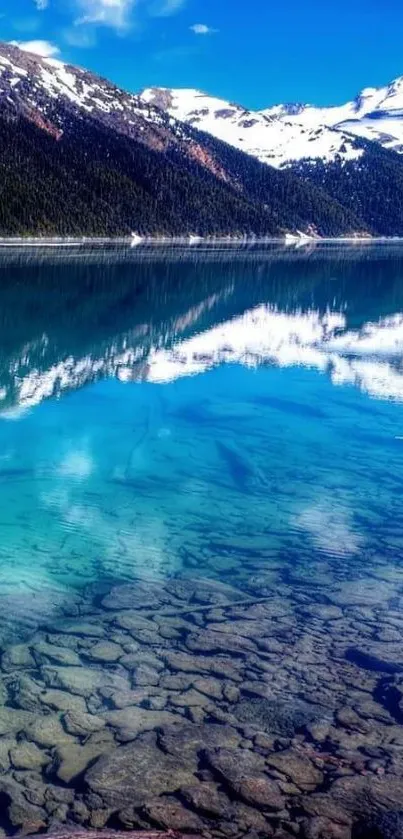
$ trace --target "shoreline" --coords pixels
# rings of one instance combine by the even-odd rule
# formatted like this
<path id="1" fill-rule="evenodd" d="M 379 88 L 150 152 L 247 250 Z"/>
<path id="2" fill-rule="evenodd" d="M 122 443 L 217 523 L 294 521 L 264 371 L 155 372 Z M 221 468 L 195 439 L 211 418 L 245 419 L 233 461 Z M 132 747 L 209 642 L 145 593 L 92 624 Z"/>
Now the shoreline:
<path id="1" fill-rule="evenodd" d="M 292 248 L 297 248 L 329 244 L 369 245 L 378 244 L 388 245 L 403 243 L 403 237 L 345 237 L 313 238 L 302 235 L 287 234 L 282 237 L 232 237 L 205 238 L 189 236 L 179 237 L 154 237 L 150 236 L 140 237 L 0 237 L 0 248 L 21 247 L 34 247 L 61 248 L 84 247 L 90 245 L 100 246 L 113 245 L 127 246 L 133 248 L 148 246 L 159 246 L 176 245 L 185 246 L 196 250 L 201 246 L 213 247 L 220 246 L 253 246 L 279 244 Z"/>

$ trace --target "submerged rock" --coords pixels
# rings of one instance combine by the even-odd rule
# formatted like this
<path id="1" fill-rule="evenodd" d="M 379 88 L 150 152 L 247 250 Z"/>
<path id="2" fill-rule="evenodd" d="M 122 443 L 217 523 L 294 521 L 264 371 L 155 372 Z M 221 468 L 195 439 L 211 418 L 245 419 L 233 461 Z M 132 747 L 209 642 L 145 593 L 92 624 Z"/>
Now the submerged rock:
<path id="1" fill-rule="evenodd" d="M 84 667 L 44 667 L 42 671 L 46 683 L 49 687 L 62 689 L 72 694 L 87 698 L 100 689 L 109 686 L 117 689 L 124 690 L 128 685 L 126 679 L 114 673 L 106 672 L 102 669 L 98 670 Z"/>
<path id="2" fill-rule="evenodd" d="M 225 811 L 225 804 L 229 807 L 229 802 L 224 800 L 224 796 L 219 794 L 216 783 L 204 781 L 195 783 L 187 787 L 181 788 L 180 793 L 181 797 L 194 809 L 213 818 L 224 818 L 230 814 Z"/>
<path id="3" fill-rule="evenodd" d="M 103 662 L 113 662 L 118 661 L 123 654 L 122 648 L 116 643 L 109 641 L 100 641 L 91 647 L 87 654 L 88 656 L 96 661 Z"/>
<path id="4" fill-rule="evenodd" d="M 239 660 L 227 658 L 218 655 L 210 656 L 195 655 L 188 652 L 174 651 L 164 651 L 163 657 L 167 666 L 174 671 L 179 671 L 181 676 L 186 673 L 208 673 L 214 676 L 223 677 L 238 682 L 242 681 L 241 671 L 241 664 Z"/>
<path id="5" fill-rule="evenodd" d="M 64 666 L 80 666 L 81 663 L 79 655 L 73 650 L 67 647 L 63 647 L 43 641 L 39 641 L 34 644 L 30 648 L 35 659 L 38 664 L 58 664 Z"/>
<path id="6" fill-rule="evenodd" d="M 137 706 L 132 706 L 119 710 L 108 711 L 103 713 L 103 718 L 108 725 L 117 730 L 119 735 L 123 733 L 126 740 L 135 738 L 140 732 L 152 730 L 163 726 L 182 722 L 182 717 L 166 711 L 157 711 L 141 708 Z"/>
<path id="7" fill-rule="evenodd" d="M 351 839 L 351 826 L 334 822 L 325 816 L 315 816 L 309 819 L 304 819 L 301 825 L 303 839 Z M 371 839 L 367 835 L 365 839 Z"/>
<path id="8" fill-rule="evenodd" d="M 73 695 L 64 690 L 52 689 L 41 691 L 39 698 L 42 704 L 42 705 L 57 711 L 66 711 L 73 710 L 78 712 L 87 713 L 87 706 L 85 700 L 82 696 Z"/>
<path id="9" fill-rule="evenodd" d="M 334 781 L 330 789 L 331 796 L 344 810 L 357 816 L 373 816 L 384 811 L 400 812 L 402 802 L 403 783 L 401 777 L 390 775 L 381 777 L 371 776 L 349 775 Z"/>
<path id="10" fill-rule="evenodd" d="M 19 708 L 28 711 L 35 711 L 42 712 L 41 699 L 41 693 L 44 687 L 26 673 L 21 673 L 17 676 L 13 674 L 13 681 L 10 687 L 10 692 L 13 700 L 13 704 Z"/>
<path id="11" fill-rule="evenodd" d="M 157 609 L 170 601 L 169 595 L 165 592 L 159 582 L 138 580 L 139 581 L 115 587 L 102 599 L 102 605 L 105 609 L 112 610 L 132 610 L 136 608 L 145 609 Z"/>
<path id="12" fill-rule="evenodd" d="M 245 655 L 256 650 L 255 644 L 249 638 L 234 635 L 229 637 L 225 633 L 206 630 L 202 630 L 188 635 L 186 641 L 186 646 L 192 651 L 199 653 L 226 653 L 231 652 L 235 655 Z"/>
<path id="13" fill-rule="evenodd" d="M 193 766 L 189 767 L 184 760 L 172 755 L 165 754 L 157 747 L 155 737 L 143 738 L 132 744 L 118 748 L 111 754 L 102 756 L 86 773 L 85 780 L 88 789 L 102 800 L 104 806 L 119 809 L 127 805 L 142 806 L 154 796 L 175 792 L 182 786 L 186 786 L 192 776 Z"/>
<path id="14" fill-rule="evenodd" d="M 360 668 L 373 672 L 396 674 L 403 671 L 403 656 L 401 644 L 387 644 L 379 642 L 374 642 L 369 645 L 365 644 L 361 646 L 353 646 L 347 649 L 345 654 L 346 660 Z"/>
<path id="15" fill-rule="evenodd" d="M 0 740 L 0 772 L 4 773 L 8 771 L 10 767 L 10 750 L 16 746 L 16 740 L 12 738 L 2 737 Z"/>
<path id="16" fill-rule="evenodd" d="M 178 800 L 168 797 L 157 798 L 150 801 L 142 808 L 141 813 L 147 817 L 153 823 L 160 827 L 188 833 L 195 832 L 200 832 L 204 827 L 203 822 L 198 815 L 186 808 Z"/>
<path id="17" fill-rule="evenodd" d="M 285 798 L 281 793 L 278 783 L 273 779 L 261 777 L 255 778 L 244 778 L 232 784 L 234 791 L 247 803 L 262 809 L 277 810 L 283 810 L 285 806 Z"/>
<path id="18" fill-rule="evenodd" d="M 65 783 L 70 783 L 79 776 L 83 774 L 89 765 L 103 754 L 111 751 L 111 742 L 102 742 L 100 743 L 87 743 L 83 745 L 74 744 L 58 747 L 55 752 L 54 760 L 53 771 L 57 778 Z"/>
<path id="19" fill-rule="evenodd" d="M 24 733 L 27 739 L 42 747 L 49 748 L 68 743 L 72 741 L 72 737 L 64 729 L 58 714 L 50 714 L 46 715 L 36 716 L 34 720 L 24 728 Z"/>
<path id="20" fill-rule="evenodd" d="M 287 749 L 287 750 L 268 756 L 267 763 L 270 767 L 276 769 L 287 777 L 298 787 L 303 790 L 312 790 L 323 783 L 323 774 L 306 756 L 298 753 L 293 749 Z"/>
<path id="21" fill-rule="evenodd" d="M 285 701 L 260 697 L 259 698 L 243 699 L 238 702 L 233 711 L 234 715 L 240 722 L 255 726 L 268 733 L 283 737 L 293 737 L 296 731 L 311 723 L 326 717 L 326 711 L 322 706 L 310 704 L 297 699 Z"/>
<path id="22" fill-rule="evenodd" d="M 3 654 L 1 660 L 1 667 L 4 672 L 9 672 L 21 668 L 31 668 L 35 667 L 35 661 L 31 654 L 28 646 L 24 644 L 19 644 L 17 645 L 13 645 L 7 648 Z"/>
<path id="23" fill-rule="evenodd" d="M 384 812 L 367 821 L 363 821 L 357 824 L 354 831 L 354 839 L 403 839 L 403 810 L 397 810 Z"/>
<path id="24" fill-rule="evenodd" d="M 198 725 L 181 721 L 181 724 L 164 726 L 158 734 L 158 743 L 163 751 L 179 758 L 182 757 L 196 761 L 198 756 L 203 750 L 222 745 L 230 748 L 238 746 L 241 738 L 237 731 L 230 726 L 213 724 L 206 724 Z"/>
<path id="25" fill-rule="evenodd" d="M 59 621 L 46 625 L 50 632 L 55 632 L 64 635 L 75 635 L 93 638 L 103 638 L 105 633 L 100 621 L 93 622 L 89 621 L 64 621 Z"/>
<path id="26" fill-rule="evenodd" d="M 218 679 L 210 677 L 211 678 L 199 678 L 193 681 L 193 685 L 196 690 L 210 697 L 218 700 L 222 700 L 223 694 L 222 683 Z"/>
<path id="27" fill-rule="evenodd" d="M 387 603 L 389 599 L 395 597 L 395 590 L 394 585 L 385 581 L 371 580 L 363 578 L 344 582 L 332 589 L 329 588 L 326 592 L 326 597 L 331 603 L 344 609 L 351 606 L 372 606 L 376 607 L 383 603 Z"/>
<path id="28" fill-rule="evenodd" d="M 262 756 L 251 751 L 234 748 L 222 747 L 224 748 L 213 748 L 206 751 L 205 756 L 208 765 L 218 777 L 230 785 L 233 789 L 241 782 L 247 779 L 265 778 L 266 765 L 265 760 Z"/>
<path id="29" fill-rule="evenodd" d="M 62 718 L 65 729 L 72 735 L 79 736 L 79 737 L 86 736 L 94 732 L 99 731 L 104 728 L 106 724 L 105 720 L 97 716 L 78 711 L 68 711 Z"/>
<path id="30" fill-rule="evenodd" d="M 18 732 L 24 730 L 26 726 L 35 720 L 35 715 L 28 711 L 22 711 L 11 708 L 0 707 L 0 736 Z"/>
<path id="31" fill-rule="evenodd" d="M 12 749 L 10 751 L 10 759 L 12 764 L 15 769 L 38 769 L 50 763 L 51 759 L 49 755 L 32 742 L 21 742 Z"/>

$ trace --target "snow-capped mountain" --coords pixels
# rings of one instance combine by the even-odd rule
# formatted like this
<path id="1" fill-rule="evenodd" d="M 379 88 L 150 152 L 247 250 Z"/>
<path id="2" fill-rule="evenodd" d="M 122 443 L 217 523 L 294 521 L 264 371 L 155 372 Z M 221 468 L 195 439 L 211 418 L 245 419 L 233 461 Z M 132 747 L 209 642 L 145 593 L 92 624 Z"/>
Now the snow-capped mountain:
<path id="1" fill-rule="evenodd" d="M 365 92 L 353 103 L 337 109 L 317 109 L 304 105 L 280 106 L 256 113 L 192 90 L 147 89 L 137 96 L 90 72 L 50 58 L 42 58 L 0 41 L 0 160 L 3 176 L 0 209 L 0 235 L 55 235 L 129 236 L 133 231 L 142 236 L 283 236 L 287 233 L 324 237 L 368 235 L 403 236 L 403 172 L 401 159 L 392 151 L 361 136 L 369 119 L 381 125 L 386 105 L 398 124 L 400 87 L 398 82 L 382 91 Z M 358 126 L 355 137 L 350 128 L 356 121 Z M 382 136 L 385 147 L 395 142 Z M 369 108 L 378 109 L 376 121 Z M 389 198 L 385 209 L 384 194 Z"/>
<path id="2" fill-rule="evenodd" d="M 360 137 L 378 142 L 386 148 L 403 153 L 403 77 L 399 77 L 388 85 L 378 88 L 366 88 L 353 100 L 341 106 L 317 107 L 310 105 L 275 106 L 259 112 L 268 118 L 301 126 L 308 129 L 319 125 L 331 127 L 340 131 L 345 131 Z"/>
<path id="3" fill-rule="evenodd" d="M 198 90 L 149 88 L 143 91 L 141 97 L 144 102 L 164 109 L 170 115 L 218 138 L 267 164 L 280 168 L 293 161 L 305 158 L 319 158 L 328 163 L 339 157 L 344 160 L 358 160 L 363 153 L 362 148 L 358 147 L 354 137 L 346 131 L 336 130 L 317 121 L 306 125 L 299 122 L 299 106 L 280 106 L 269 111 L 250 111 L 242 107 L 202 93 Z"/>
<path id="4" fill-rule="evenodd" d="M 248 110 L 243 107 L 205 94 L 197 90 L 152 88 L 143 91 L 142 96 L 143 101 L 164 109 L 172 116 L 211 134 L 267 163 L 280 168 L 302 159 L 319 159 L 326 163 L 336 160 L 346 161 L 357 160 L 362 156 L 364 150 L 355 143 L 355 137 L 376 141 L 388 149 L 403 153 L 403 76 L 385 87 L 364 89 L 355 99 L 341 106 L 317 107 L 307 104 L 295 104 L 277 105 L 258 111 Z"/>
<path id="5" fill-rule="evenodd" d="M 122 89 L 95 74 L 59 61 L 30 54 L 12 45 L 0 43 L 0 157 L 2 169 L 7 175 L 0 208 L 0 234 L 128 235 L 132 232 L 155 235 L 237 235 L 273 236 L 299 231 L 323 236 L 346 235 L 371 231 L 365 219 L 349 210 L 322 190 L 289 173 L 282 173 L 263 165 L 252 157 L 176 118 L 157 105 Z"/>

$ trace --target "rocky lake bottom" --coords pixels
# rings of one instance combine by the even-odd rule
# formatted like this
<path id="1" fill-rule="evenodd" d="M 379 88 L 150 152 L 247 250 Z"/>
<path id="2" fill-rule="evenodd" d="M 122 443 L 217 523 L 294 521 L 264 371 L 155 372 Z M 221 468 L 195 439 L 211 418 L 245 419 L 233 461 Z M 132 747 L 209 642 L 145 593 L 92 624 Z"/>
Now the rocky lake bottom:
<path id="1" fill-rule="evenodd" d="M 172 579 L 164 584 L 142 580 L 111 587 L 106 583 L 91 586 L 64 608 L 64 615 L 47 623 L 23 643 L 9 645 L 2 654 L 0 692 L 0 792 L 2 833 L 28 834 L 56 830 L 61 824 L 96 829 L 111 827 L 119 830 L 168 829 L 211 837 L 301 837 L 320 839 L 402 835 L 403 747 L 403 661 L 401 641 L 403 626 L 403 571 L 390 572 L 380 564 L 365 578 L 346 582 L 332 578 L 332 567 L 324 567 L 312 583 L 272 565 L 270 572 L 262 558 L 240 589 L 203 577 Z"/>

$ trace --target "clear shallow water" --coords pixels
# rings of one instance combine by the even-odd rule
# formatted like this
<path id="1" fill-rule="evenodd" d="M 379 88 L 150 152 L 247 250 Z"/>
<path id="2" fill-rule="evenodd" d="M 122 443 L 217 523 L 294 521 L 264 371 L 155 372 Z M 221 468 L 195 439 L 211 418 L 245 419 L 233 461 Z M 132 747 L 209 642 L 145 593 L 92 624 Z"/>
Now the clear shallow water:
<path id="1" fill-rule="evenodd" d="M 388 751 L 380 729 L 393 726 L 393 743 L 400 742 L 399 692 L 400 688 L 403 586 L 402 474 L 403 460 L 403 250 L 389 247 L 317 248 L 308 253 L 288 249 L 197 251 L 83 251 L 5 254 L 1 262 L 0 417 L 0 628 L 4 645 L 25 643 L 4 668 L 5 707 L 59 717 L 64 708 L 21 698 L 21 682 L 15 687 L 15 673 L 84 699 L 91 714 L 104 714 L 98 688 L 81 690 L 48 671 L 58 660 L 41 648 L 47 630 L 68 634 L 66 646 L 83 656 L 80 666 L 119 672 L 118 657 L 93 657 L 85 628 L 69 632 L 69 616 L 84 612 L 129 655 L 128 625 L 104 628 L 105 610 L 100 601 L 114 587 L 144 579 L 154 599 L 174 580 L 197 586 L 190 601 L 198 606 L 246 597 L 269 600 L 266 612 L 207 614 L 207 626 L 195 615 L 150 641 L 134 633 L 134 643 L 155 657 L 162 651 L 238 659 L 237 636 L 246 668 L 235 681 L 244 685 L 244 696 L 292 701 L 285 718 L 292 719 L 297 701 L 319 702 L 328 733 L 311 732 L 292 745 L 307 761 L 328 749 L 336 762 L 325 764 L 326 779 L 284 794 L 329 790 L 330 781 L 346 777 L 369 778 L 374 788 L 384 776 L 401 783 L 400 751 Z M 134 718 L 156 692 L 155 706 L 196 724 L 215 719 L 211 709 L 194 714 L 194 695 L 178 704 L 179 683 L 162 702 L 154 676 L 137 678 L 135 669 L 130 688 L 142 686 L 142 697 L 109 707 L 130 707 Z M 47 777 L 82 795 L 83 779 L 58 772 L 52 743 L 38 743 L 53 767 Z M 252 636 L 236 623 L 240 619 L 256 623 L 251 635 L 266 638 L 263 672 L 256 663 L 256 649 L 241 640 Z M 38 761 L 12 760 L 4 778 L 38 770 Z M 351 723 L 332 722 L 350 742 L 329 734 L 330 716 L 349 709 Z M 288 816 L 265 822 L 284 832 L 297 817 L 288 802 Z M 232 640 L 217 645 L 218 625 L 222 619 L 231 629 Z M 137 742 L 135 735 L 122 738 L 121 727 L 107 721 L 115 742 Z M 258 731 L 291 736 L 284 723 L 270 731 L 259 716 Z M 253 754 L 280 753 L 284 746 L 254 745 Z M 358 823 L 363 813 L 343 801 L 344 811 Z M 93 824 L 66 810 L 59 820 Z M 131 602 L 138 613 L 148 604 L 134 593 Z M 188 628 L 208 633 L 201 640 L 187 639 Z M 162 656 L 165 669 L 158 685 L 176 668 Z M 32 742 L 24 726 L 16 732 L 20 743 Z M 216 595 L 197 594 L 211 580 Z M 6 833 L 19 828 L 18 818 L 5 823 Z M 367 715 L 351 718 L 366 700 Z M 174 607 L 187 605 L 175 589 Z M 220 714 L 233 712 L 224 698 Z M 85 748 L 76 730 L 74 748 Z M 58 634 L 49 643 L 65 648 Z M 48 812 L 41 830 L 53 826 Z M 225 819 L 241 824 L 241 813 Z M 285 775 L 298 786 L 295 770 Z"/>

